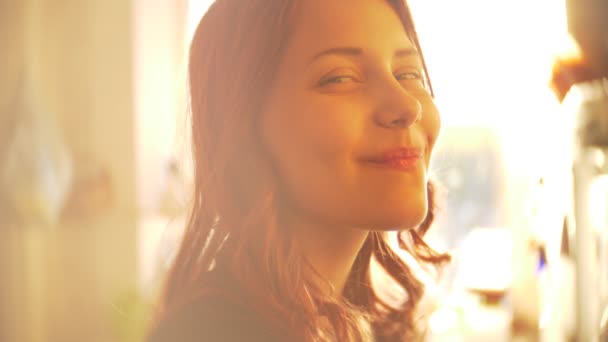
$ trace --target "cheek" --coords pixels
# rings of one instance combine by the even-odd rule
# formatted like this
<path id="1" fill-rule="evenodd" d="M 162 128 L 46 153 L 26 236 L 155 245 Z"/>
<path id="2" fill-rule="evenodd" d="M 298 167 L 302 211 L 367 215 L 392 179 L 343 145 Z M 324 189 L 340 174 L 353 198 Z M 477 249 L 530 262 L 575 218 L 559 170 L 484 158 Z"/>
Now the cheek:
<path id="1" fill-rule="evenodd" d="M 424 113 L 422 121 L 422 126 L 426 135 L 428 149 L 427 158 L 427 167 L 434 146 L 438 138 L 440 132 L 441 126 L 441 119 L 437 108 L 431 98 L 423 102 L 423 107 Z"/>
<path id="2" fill-rule="evenodd" d="M 304 162 L 311 163 L 310 167 L 320 164 L 336 163 L 343 160 L 350 155 L 360 135 L 362 126 L 357 114 L 352 106 L 343 106 L 315 104 L 299 106 L 295 102 L 294 105 L 274 113 L 268 117 L 267 134 L 270 148 L 283 165 L 289 161 L 300 164 Z"/>
<path id="3" fill-rule="evenodd" d="M 339 194 L 345 193 L 345 185 L 352 177 L 352 160 L 353 150 L 360 140 L 363 124 L 363 115 L 357 112 L 357 106 L 350 104 L 338 104 L 334 102 L 296 101 L 291 100 L 288 105 L 278 107 L 267 113 L 262 126 L 263 140 L 274 164 L 280 183 L 291 202 L 310 211 L 317 207 L 329 206 L 331 202 L 339 202 Z"/>

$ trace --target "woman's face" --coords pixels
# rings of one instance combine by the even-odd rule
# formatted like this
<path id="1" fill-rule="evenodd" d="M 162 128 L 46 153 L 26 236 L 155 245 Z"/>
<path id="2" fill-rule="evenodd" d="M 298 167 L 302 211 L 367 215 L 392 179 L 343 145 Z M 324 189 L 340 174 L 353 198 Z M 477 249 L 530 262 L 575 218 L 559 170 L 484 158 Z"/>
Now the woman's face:
<path id="1" fill-rule="evenodd" d="M 430 155 L 440 129 L 439 115 L 430 95 L 425 87 L 422 63 L 398 16 L 385 0 L 307 0 L 302 2 L 297 14 L 296 25 L 270 95 L 262 114 L 260 126 L 263 145 L 269 154 L 278 177 L 283 204 L 292 212 L 313 222 L 349 228 L 380 230 L 416 227 L 424 218 L 427 211 L 426 184 Z"/>

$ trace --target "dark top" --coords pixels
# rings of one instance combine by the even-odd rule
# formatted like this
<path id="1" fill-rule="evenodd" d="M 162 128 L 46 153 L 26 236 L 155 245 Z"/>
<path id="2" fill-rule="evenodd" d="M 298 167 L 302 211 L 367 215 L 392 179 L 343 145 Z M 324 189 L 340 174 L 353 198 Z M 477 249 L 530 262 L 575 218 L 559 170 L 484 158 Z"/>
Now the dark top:
<path id="1" fill-rule="evenodd" d="M 262 321 L 254 311 L 243 305 L 236 303 L 221 296 L 213 296 L 209 295 L 202 298 L 183 307 L 172 315 L 164 319 L 158 324 L 149 337 L 147 342 L 176 342 L 180 341 L 187 342 L 217 341 L 236 342 L 248 341 L 257 342 L 276 342 L 286 340 L 280 338 L 277 333 L 270 328 L 266 322 Z"/>
<path id="2" fill-rule="evenodd" d="M 216 269 L 208 275 L 209 285 L 213 290 L 188 303 L 162 318 L 154 328 L 148 338 L 146 342 L 215 342 L 241 342 L 245 341 L 258 342 L 275 342 L 289 340 L 280 336 L 279 331 L 266 321 L 253 309 L 246 305 L 243 301 L 238 299 L 242 293 L 242 289 L 233 278 L 226 273 Z"/>

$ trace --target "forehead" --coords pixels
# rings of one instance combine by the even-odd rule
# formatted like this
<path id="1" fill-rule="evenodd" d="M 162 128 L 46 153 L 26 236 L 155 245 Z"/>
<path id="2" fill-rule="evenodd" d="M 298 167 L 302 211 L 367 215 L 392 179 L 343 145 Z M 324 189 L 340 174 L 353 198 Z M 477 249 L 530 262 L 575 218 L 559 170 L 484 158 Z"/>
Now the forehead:
<path id="1" fill-rule="evenodd" d="M 302 0 L 298 9 L 291 43 L 301 48 L 307 48 L 312 50 L 342 46 L 350 46 L 379 52 L 385 49 L 392 53 L 394 49 L 412 47 L 399 16 L 386 0 Z"/>

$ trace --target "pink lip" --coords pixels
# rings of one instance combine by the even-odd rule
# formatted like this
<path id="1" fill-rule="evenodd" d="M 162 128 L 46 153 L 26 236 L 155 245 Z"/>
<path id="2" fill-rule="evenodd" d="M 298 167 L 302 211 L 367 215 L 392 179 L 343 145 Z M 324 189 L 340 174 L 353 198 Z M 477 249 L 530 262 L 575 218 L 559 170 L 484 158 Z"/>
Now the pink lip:
<path id="1" fill-rule="evenodd" d="M 377 167 L 383 167 L 406 171 L 409 171 L 415 168 L 417 164 L 420 160 L 423 154 L 421 148 L 411 147 L 403 147 L 384 151 L 380 153 L 363 159 L 363 161 Z"/>

